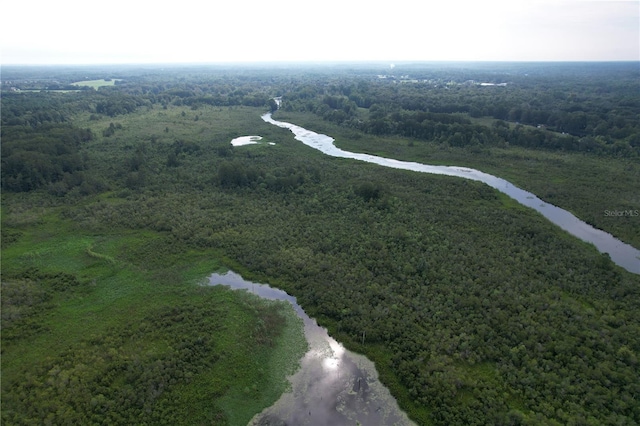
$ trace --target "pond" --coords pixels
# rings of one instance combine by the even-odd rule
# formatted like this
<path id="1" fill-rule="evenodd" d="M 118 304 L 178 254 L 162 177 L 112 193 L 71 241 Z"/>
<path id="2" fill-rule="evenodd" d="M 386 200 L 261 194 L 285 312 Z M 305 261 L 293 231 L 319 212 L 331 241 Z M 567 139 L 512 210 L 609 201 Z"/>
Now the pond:
<path id="1" fill-rule="evenodd" d="M 322 425 L 333 426 L 362 424 L 367 425 L 414 425 L 399 407 L 387 388 L 378 380 L 378 374 L 373 363 L 365 357 L 347 350 L 338 342 L 329 335 L 326 329 L 319 326 L 315 319 L 309 317 L 297 303 L 296 298 L 279 289 L 263 284 L 246 281 L 236 273 L 230 271 L 224 274 L 214 274 L 209 277 L 209 285 L 225 285 L 237 290 L 246 290 L 266 299 L 287 301 L 291 303 L 298 316 L 303 320 L 305 335 L 310 348 L 300 362 L 301 366 L 297 373 L 290 377 L 291 391 L 286 393 L 273 405 L 254 417 L 250 425 Z"/>
<path id="2" fill-rule="evenodd" d="M 260 136 L 240 136 L 242 137 L 238 137 L 231 140 L 231 145 L 234 146 L 241 146 L 262 143 L 260 142 L 263 138 Z M 275 143 L 269 141 L 268 145 L 275 145 Z"/>

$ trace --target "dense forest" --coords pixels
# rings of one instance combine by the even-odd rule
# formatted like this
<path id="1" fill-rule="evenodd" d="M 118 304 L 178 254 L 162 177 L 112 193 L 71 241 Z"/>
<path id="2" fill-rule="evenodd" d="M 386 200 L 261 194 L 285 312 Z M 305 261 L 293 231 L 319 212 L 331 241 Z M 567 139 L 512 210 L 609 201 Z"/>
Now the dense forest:
<path id="1" fill-rule="evenodd" d="M 339 146 L 401 159 L 474 167 L 508 179 L 636 247 L 640 246 L 640 217 L 604 217 L 604 209 L 640 210 L 640 115 L 638 64 L 399 64 L 392 71 L 376 63 L 305 67 L 66 68 L 2 67 L 2 421 L 7 424 L 109 423 L 114 424 L 243 424 L 282 393 L 284 377 L 304 350 L 295 321 L 283 306 L 195 284 L 221 266 L 231 267 L 252 279 L 271 283 L 288 292 L 339 341 L 374 360 L 384 383 L 417 424 L 634 424 L 640 422 L 638 355 L 640 351 L 640 277 L 622 270 L 591 246 L 567 234 L 536 213 L 482 184 L 450 177 L 426 175 L 324 156 L 294 140 L 289 132 L 261 121 L 260 114 L 275 109 L 272 97 L 283 97 L 276 116 L 333 136 Z M 118 79 L 116 84 L 86 91 L 70 84 L 96 78 Z M 232 148 L 230 139 L 244 135 L 261 135 L 267 143 Z M 266 370 L 250 359 L 253 354 L 272 368 Z M 288 366 L 275 367 L 277 359 L 288 359 Z"/>
<path id="2" fill-rule="evenodd" d="M 591 74 L 574 76 L 580 65 L 567 66 L 558 73 L 533 73 L 527 72 L 486 75 L 457 75 L 458 79 L 430 78 L 419 73 L 415 76 L 379 76 L 377 81 L 336 80 L 327 85 L 304 84 L 287 93 L 285 108 L 289 110 L 311 111 L 329 120 L 373 134 L 395 134 L 420 139 L 449 143 L 454 146 L 497 144 L 509 144 L 528 147 L 604 153 L 615 155 L 637 155 L 640 144 L 640 131 L 637 116 L 640 102 L 635 95 L 638 89 L 637 64 L 613 65 L 590 64 L 588 68 Z M 474 119 L 488 117 L 498 120 L 490 127 L 478 125 Z M 505 121 L 522 125 L 511 130 Z M 362 115 L 360 109 L 366 109 L 368 114 Z"/>

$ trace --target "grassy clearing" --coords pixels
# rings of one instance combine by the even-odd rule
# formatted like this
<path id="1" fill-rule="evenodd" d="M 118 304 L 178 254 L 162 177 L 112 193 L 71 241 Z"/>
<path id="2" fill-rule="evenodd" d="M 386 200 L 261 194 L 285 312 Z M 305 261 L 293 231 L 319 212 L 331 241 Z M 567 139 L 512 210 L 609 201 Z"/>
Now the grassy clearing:
<path id="1" fill-rule="evenodd" d="M 245 362 L 256 366 L 256 372 L 252 375 L 248 375 L 244 387 L 238 386 L 228 392 L 219 401 L 219 406 L 227 413 L 231 425 L 245 426 L 253 416 L 273 404 L 281 395 L 285 391 L 289 389 L 290 384 L 287 380 L 283 380 L 283 373 L 290 375 L 295 373 L 301 356 L 299 354 L 307 351 L 307 345 L 301 325 L 302 321 L 293 310 L 287 307 L 281 310 L 287 325 L 271 354 L 257 354 L 250 359 L 241 363 L 237 368 L 242 368 Z M 211 374 L 210 379 L 215 380 L 215 374 Z"/>
<path id="2" fill-rule="evenodd" d="M 501 120 L 491 117 L 486 116 L 484 117 L 473 117 L 468 114 L 464 113 L 457 113 L 457 115 L 464 117 L 468 119 L 472 122 L 476 124 L 480 124 L 489 127 L 493 127 L 496 122 L 500 121 L 507 124 L 510 130 L 512 130 L 519 126 L 532 130 L 537 129 L 542 129 L 546 132 L 552 133 L 559 136 L 563 136 L 563 133 L 549 130 L 544 126 L 540 127 L 532 125 L 512 122 L 508 121 Z"/>
<path id="3" fill-rule="evenodd" d="M 100 79 L 98 80 L 94 80 L 80 81 L 72 83 L 70 84 L 77 86 L 83 86 L 90 87 L 96 90 L 97 90 L 101 87 L 108 86 L 113 86 L 118 79 L 110 79 L 108 80 L 104 79 Z"/>
<path id="4" fill-rule="evenodd" d="M 100 132 L 106 128 L 110 122 L 121 123 L 124 129 L 116 133 L 115 138 L 135 137 L 137 139 L 143 138 L 150 139 L 153 135 L 158 143 L 171 143 L 177 138 L 191 138 L 190 141 L 223 140 L 228 144 L 233 138 L 247 134 L 260 134 L 264 140 L 271 140 L 268 136 L 274 134 L 275 127 L 266 123 L 259 117 L 265 111 L 260 108 L 235 106 L 231 107 L 220 107 L 202 106 L 197 109 L 171 105 L 164 109 L 159 107 L 149 108 L 143 108 L 134 113 L 115 117 L 99 116 L 97 121 L 95 114 L 91 120 L 91 114 L 85 113 L 75 118 L 74 123 L 79 127 L 89 127 Z"/>
<path id="5" fill-rule="evenodd" d="M 255 414 L 273 403 L 287 387 L 286 376 L 293 372 L 306 347 L 301 324 L 289 304 L 283 303 L 264 303 L 253 296 L 224 289 L 197 285 L 207 274 L 219 268 L 211 251 L 172 252 L 155 249 L 172 243 L 163 234 L 146 231 L 130 231 L 95 234 L 83 231 L 75 224 L 58 218 L 55 207 L 42 214 L 40 222 L 19 226 L 19 239 L 3 249 L 3 293 L 20 287 L 26 296 L 3 298 L 2 386 L 4 422 L 21 424 L 44 419 L 42 413 L 52 410 L 47 418 L 55 422 L 102 420 L 121 423 L 137 412 L 135 407 L 129 407 L 121 420 L 80 408 L 74 413 L 52 409 L 72 401 L 82 407 L 83 393 L 92 397 L 105 393 L 100 377 L 109 377 L 116 365 L 130 365 L 137 358 L 150 373 L 117 377 L 107 388 L 104 404 L 116 403 L 119 393 L 143 384 L 155 366 L 163 365 L 164 377 L 153 382 L 164 390 L 155 400 L 150 417 L 169 418 L 176 414 L 177 424 L 196 424 L 202 422 L 244 424 Z M 177 351 L 180 339 L 199 335 L 210 339 L 211 349 L 194 359 L 188 358 L 192 352 Z M 273 327 L 275 340 L 268 344 L 255 340 L 257 327 L 270 318 L 284 318 L 281 325 Z M 79 380 L 64 388 L 40 375 L 53 368 Z M 72 278 L 75 287 L 65 290 L 50 286 L 61 272 Z M 193 372 L 186 376 L 171 367 L 186 357 Z M 24 300 L 33 300 L 36 295 L 45 295 L 43 302 L 24 307 Z M 190 312 L 198 312 L 212 324 L 198 322 Z M 26 378 L 34 383 L 28 392 L 20 385 Z M 8 321 L 4 315 L 10 312 L 23 313 Z M 146 263 L 155 257 L 154 265 L 167 265 L 160 269 Z M 11 223 L 11 216 L 3 212 L 3 221 Z M 74 389 L 79 393 L 76 397 L 67 396 Z M 174 314 L 175 309 L 182 309 L 186 314 Z M 185 350 L 193 351 L 195 347 L 189 344 Z M 82 365 L 89 366 L 86 370 L 77 370 Z"/>

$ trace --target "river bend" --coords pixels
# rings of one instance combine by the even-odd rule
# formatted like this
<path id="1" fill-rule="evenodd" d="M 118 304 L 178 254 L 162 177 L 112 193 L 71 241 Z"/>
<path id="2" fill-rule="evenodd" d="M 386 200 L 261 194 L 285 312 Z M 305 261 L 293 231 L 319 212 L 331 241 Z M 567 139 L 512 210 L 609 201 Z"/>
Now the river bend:
<path id="1" fill-rule="evenodd" d="M 357 424 L 376 426 L 416 426 L 399 407 L 387 388 L 379 380 L 375 365 L 364 356 L 350 351 L 330 336 L 325 328 L 319 326 L 315 319 L 309 317 L 297 302 L 296 298 L 279 289 L 245 280 L 239 274 L 229 271 L 223 274 L 213 273 L 209 278 L 209 285 L 225 285 L 237 290 L 247 290 L 264 299 L 289 301 L 292 305 L 297 315 L 303 320 L 305 336 L 310 348 L 300 362 L 300 368 L 289 380 L 291 384 L 291 390 L 284 393 L 276 403 L 253 418 L 249 426 L 294 425 L 299 426 L 344 426 Z"/>

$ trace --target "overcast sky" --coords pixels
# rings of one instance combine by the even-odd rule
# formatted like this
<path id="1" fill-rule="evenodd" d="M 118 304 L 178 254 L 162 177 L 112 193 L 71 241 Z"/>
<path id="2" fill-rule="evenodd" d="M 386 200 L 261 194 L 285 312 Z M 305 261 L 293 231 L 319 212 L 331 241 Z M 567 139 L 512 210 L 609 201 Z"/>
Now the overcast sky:
<path id="1" fill-rule="evenodd" d="M 3 64 L 75 64 L 262 61 L 336 61 L 355 60 L 412 61 L 416 60 L 513 61 L 640 60 L 640 1 L 548 0 L 440 0 L 436 2 L 412 0 L 392 0 L 377 2 L 370 0 L 327 0 L 317 1 L 285 0 L 182 0 L 178 1 L 114 0 L 91 2 L 76 0 L 5 1 L 0 10 L 3 16 L 0 31 Z"/>

